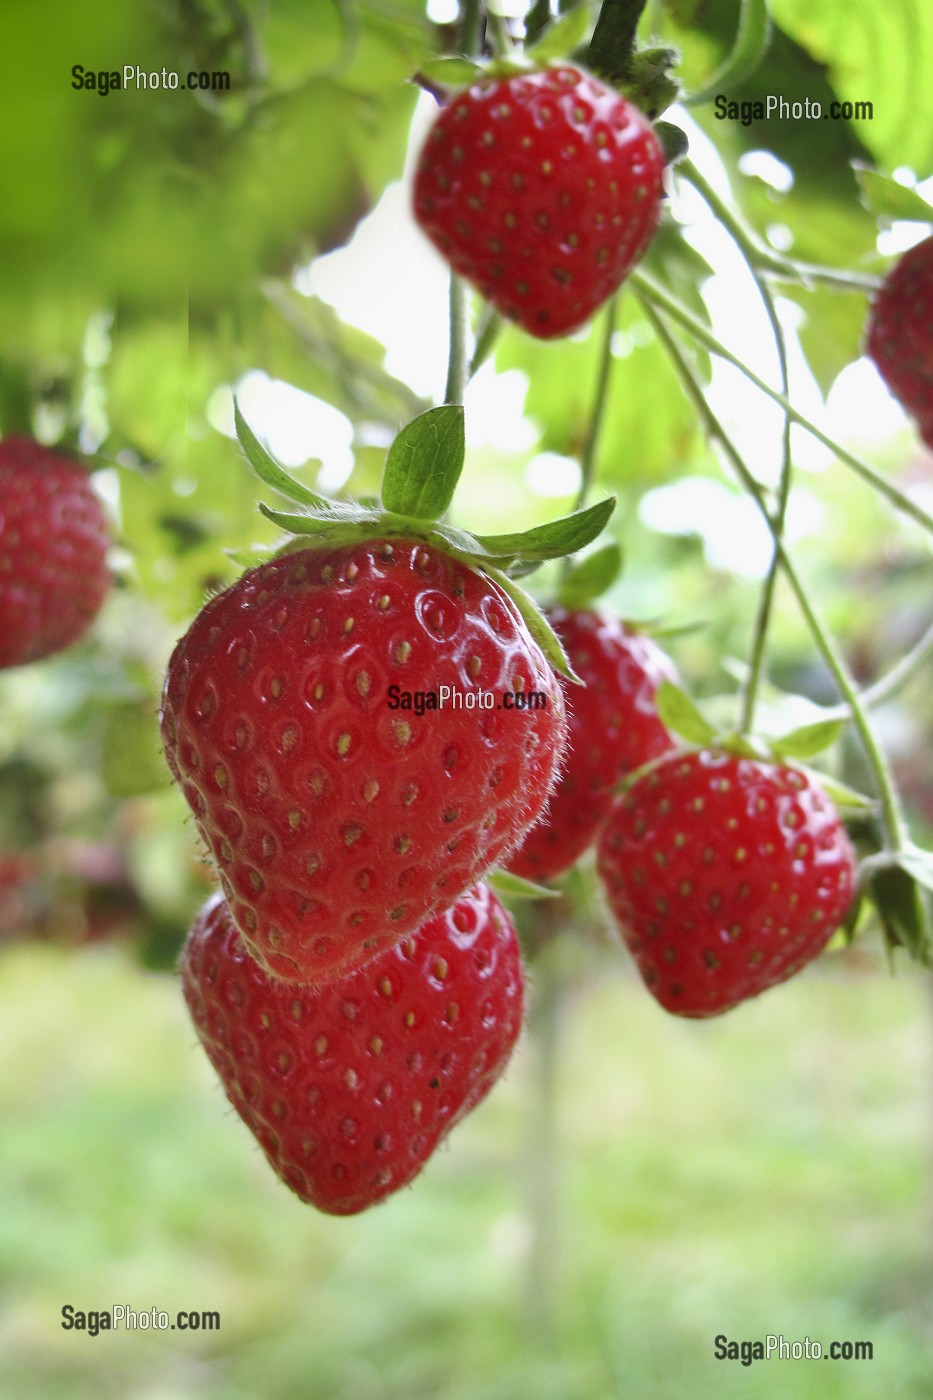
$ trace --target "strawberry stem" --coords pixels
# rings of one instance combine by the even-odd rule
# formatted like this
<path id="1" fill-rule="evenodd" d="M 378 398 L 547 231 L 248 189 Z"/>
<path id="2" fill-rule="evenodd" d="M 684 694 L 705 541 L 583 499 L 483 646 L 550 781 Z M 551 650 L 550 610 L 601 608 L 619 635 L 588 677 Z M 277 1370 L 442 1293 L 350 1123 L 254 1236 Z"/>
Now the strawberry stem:
<path id="1" fill-rule="evenodd" d="M 791 403 L 786 396 L 773 389 L 724 344 L 676 298 L 671 296 L 656 282 L 642 271 L 631 273 L 630 283 L 641 295 L 642 304 L 664 312 L 686 329 L 691 336 L 708 350 L 736 368 L 752 383 L 782 408 L 791 418 L 831 451 L 845 464 L 904 514 L 910 517 L 927 532 L 933 534 L 933 517 L 866 462 L 823 431 Z"/>
<path id="2" fill-rule="evenodd" d="M 504 17 L 484 4 L 483 9 L 486 16 L 486 32 L 489 43 L 495 57 L 504 58 L 513 52 L 514 45 L 507 21 Z"/>
<path id="3" fill-rule="evenodd" d="M 744 222 L 734 208 L 719 195 L 690 160 L 679 163 L 678 169 L 694 186 L 743 250 L 747 250 L 756 267 L 780 280 L 790 280 L 802 285 L 823 284 L 842 290 L 872 293 L 881 286 L 881 278 L 834 268 L 805 263 L 778 253 L 762 244 Z"/>
<path id="4" fill-rule="evenodd" d="M 612 343 L 616 327 L 616 319 L 619 299 L 617 294 L 611 299 L 606 308 L 603 326 L 603 336 L 592 412 L 590 416 L 588 431 L 580 459 L 581 479 L 579 491 L 574 509 L 582 508 L 593 481 L 598 443 L 609 398 L 609 386 L 613 364 Z"/>
<path id="5" fill-rule="evenodd" d="M 462 405 L 467 379 L 467 317 L 466 313 L 467 293 L 463 280 L 455 273 L 451 271 L 449 283 L 449 351 L 447 375 L 443 403 Z"/>
<path id="6" fill-rule="evenodd" d="M 641 304 L 661 344 L 668 354 L 684 389 L 706 425 L 710 438 L 718 442 L 740 480 L 759 506 L 774 540 L 775 551 L 810 631 L 845 703 L 874 777 L 884 816 L 888 848 L 897 851 L 903 850 L 909 837 L 887 759 L 879 744 L 861 697 L 844 659 L 818 614 L 777 530 L 762 489 L 706 399 L 696 373 L 662 317 L 647 296 L 641 296 Z"/>
<path id="7" fill-rule="evenodd" d="M 713 212 L 718 214 L 734 241 L 752 277 L 770 323 L 778 359 L 781 393 L 789 399 L 789 371 L 786 339 L 771 290 L 756 264 L 754 240 L 739 219 L 724 218 L 720 200 L 689 160 L 680 167 Z M 777 548 L 773 553 L 760 595 L 753 631 L 749 671 L 743 690 L 740 733 L 747 734 L 753 730 L 755 707 L 764 667 L 767 638 L 772 612 L 774 593 L 780 561 Z M 791 418 L 785 409 L 782 433 L 782 453 L 777 505 L 773 521 L 775 540 L 783 540 L 792 477 Z"/>
<path id="8" fill-rule="evenodd" d="M 461 16 L 460 43 L 460 50 L 463 57 L 472 58 L 480 53 L 482 40 L 482 8 L 480 0 L 463 0 Z"/>
<path id="9" fill-rule="evenodd" d="M 502 318 L 496 312 L 489 310 L 479 330 L 468 372 L 468 380 L 473 377 L 492 352 L 503 326 Z"/>
<path id="10" fill-rule="evenodd" d="M 872 685 L 861 692 L 862 703 L 871 708 L 879 706 L 893 697 L 933 656 L 933 624 L 932 624 L 914 645 L 888 672 Z M 826 718 L 833 718 L 848 713 L 843 706 L 837 710 L 826 709 Z"/>

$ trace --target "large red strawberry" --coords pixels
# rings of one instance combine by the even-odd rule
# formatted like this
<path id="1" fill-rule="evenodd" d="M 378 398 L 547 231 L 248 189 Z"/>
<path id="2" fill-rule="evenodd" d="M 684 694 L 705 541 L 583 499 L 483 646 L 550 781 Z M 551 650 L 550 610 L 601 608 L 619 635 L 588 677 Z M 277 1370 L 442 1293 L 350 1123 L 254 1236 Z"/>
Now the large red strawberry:
<path id="1" fill-rule="evenodd" d="M 499 311 L 539 338 L 563 336 L 583 325 L 620 284 L 645 251 L 657 225 L 662 201 L 664 157 L 658 137 L 637 107 L 591 75 L 566 65 L 493 81 L 480 81 L 460 93 L 436 118 L 421 153 L 414 182 L 414 212 L 419 225 L 459 274 L 468 279 Z"/>
<path id="2" fill-rule="evenodd" d="M 891 392 L 917 421 L 920 433 L 927 445 L 933 448 L 933 239 L 932 235 L 905 253 L 892 267 L 873 303 L 867 326 L 866 349 Z"/>
<path id="3" fill-rule="evenodd" d="M 545 817 L 530 831 L 507 865 L 514 873 L 531 880 L 549 879 L 566 871 L 593 842 L 616 800 L 615 785 L 627 774 L 673 746 L 673 740 L 656 712 L 655 693 L 663 680 L 676 681 L 673 664 L 653 641 L 626 628 L 617 618 L 592 610 L 549 609 L 547 618 L 564 645 L 568 658 L 586 688 L 564 685 L 569 719 L 567 754 L 562 774 L 549 802 Z"/>
<path id="4" fill-rule="evenodd" d="M 233 915 L 252 953 L 270 974 L 297 982 L 321 982 L 354 969 L 447 907 L 511 850 L 541 813 L 557 773 L 567 729 L 558 681 L 511 601 L 493 580 L 436 548 L 409 540 L 379 540 L 298 550 L 252 570 L 205 606 L 171 658 L 164 692 L 162 728 L 167 757 L 217 864 Z M 512 708 L 517 691 L 545 697 L 543 707 Z M 430 708 L 446 687 L 451 698 L 444 708 Z M 483 694 L 493 708 L 477 707 Z"/>
<path id="5" fill-rule="evenodd" d="M 106 563 L 108 532 L 103 510 L 90 485 L 86 472 L 75 462 L 24 436 L 11 436 L 0 442 L 0 667 L 7 668 L 39 660 L 68 647 L 85 633 L 100 609 L 111 582 Z"/>
<path id="6" fill-rule="evenodd" d="M 331 1214 L 346 1215 L 362 1211 L 413 1180 L 444 1136 L 486 1095 L 502 1072 L 521 1030 L 524 976 L 515 931 L 505 910 L 482 884 L 420 930 L 361 969 L 316 991 L 270 979 L 248 954 L 222 899 L 217 895 L 199 912 L 180 958 L 184 994 L 199 1035 L 234 1107 L 256 1136 L 276 1173 L 304 1200 Z"/>
<path id="7" fill-rule="evenodd" d="M 854 855 L 843 826 L 825 794 L 808 774 L 787 764 L 758 761 L 710 749 L 667 757 L 636 781 L 614 813 L 600 838 L 598 867 L 614 917 L 650 991 L 665 1009 L 685 1017 L 716 1015 L 788 978 L 820 953 L 848 911 L 854 884 Z"/>

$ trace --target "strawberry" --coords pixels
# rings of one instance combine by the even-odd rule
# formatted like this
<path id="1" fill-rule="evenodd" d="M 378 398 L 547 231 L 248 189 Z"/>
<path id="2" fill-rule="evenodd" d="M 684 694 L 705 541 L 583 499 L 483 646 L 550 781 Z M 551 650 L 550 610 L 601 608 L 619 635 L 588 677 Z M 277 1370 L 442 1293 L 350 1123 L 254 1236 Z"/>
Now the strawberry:
<path id="1" fill-rule="evenodd" d="M 644 253 L 658 223 L 663 192 L 664 151 L 651 126 L 637 107 L 594 77 L 568 65 L 471 85 L 438 113 L 422 150 L 414 182 L 414 212 L 418 224 L 458 273 L 470 281 L 497 310 L 540 339 L 563 336 L 582 326 L 618 287 Z"/>
<path id="2" fill-rule="evenodd" d="M 593 610 L 552 608 L 546 617 L 563 643 L 570 662 L 586 687 L 564 685 L 569 721 L 567 752 L 564 768 L 542 821 L 531 830 L 508 863 L 509 870 L 531 881 L 552 878 L 568 870 L 594 840 L 617 799 L 614 788 L 625 775 L 672 747 L 673 740 L 655 711 L 654 696 L 662 680 L 677 680 L 672 663 L 650 638 L 631 632 L 617 619 Z"/>
<path id="3" fill-rule="evenodd" d="M 908 251 L 894 264 L 873 302 L 867 325 L 866 352 L 875 364 L 890 391 L 917 421 L 920 433 L 927 445 L 933 448 L 933 239 L 933 235 Z"/>
<path id="4" fill-rule="evenodd" d="M 180 967 L 184 994 L 200 1039 L 234 1107 L 257 1138 L 276 1173 L 303 1200 L 333 1215 L 361 1212 L 411 1181 L 452 1127 L 480 1102 L 501 1074 L 518 1037 L 522 1022 L 523 974 L 517 938 L 508 914 L 488 888 L 480 884 L 412 936 L 358 970 L 316 991 L 270 979 L 247 952 L 223 900 L 215 895 L 198 914 L 182 953 Z"/>
<path id="5" fill-rule="evenodd" d="M 832 805 L 810 774 L 783 763 L 765 762 L 709 749 L 667 756 L 634 783 L 603 830 L 597 864 L 612 911 L 650 991 L 667 1011 L 692 1018 L 716 1015 L 790 977 L 820 953 L 848 911 L 854 884 L 854 855 L 844 829 Z"/>
<path id="6" fill-rule="evenodd" d="M 510 598 L 492 579 L 427 543 L 385 538 L 288 552 L 256 569 L 207 603 L 173 653 L 166 679 L 161 723 L 166 754 L 217 865 L 231 911 L 248 947 L 269 974 L 295 982 L 321 982 L 348 973 L 443 911 L 514 847 L 542 811 L 557 773 L 566 731 L 561 687 Z M 462 707 L 426 708 L 444 685 L 459 696 Z M 543 708 L 508 708 L 521 691 L 545 696 Z M 482 690 L 495 708 L 465 708 Z"/>
<path id="7" fill-rule="evenodd" d="M 11 436 L 0 442 L 0 668 L 8 668 L 39 660 L 69 647 L 87 631 L 101 606 L 111 583 L 106 564 L 108 533 L 103 510 L 79 464 L 24 436 Z"/>

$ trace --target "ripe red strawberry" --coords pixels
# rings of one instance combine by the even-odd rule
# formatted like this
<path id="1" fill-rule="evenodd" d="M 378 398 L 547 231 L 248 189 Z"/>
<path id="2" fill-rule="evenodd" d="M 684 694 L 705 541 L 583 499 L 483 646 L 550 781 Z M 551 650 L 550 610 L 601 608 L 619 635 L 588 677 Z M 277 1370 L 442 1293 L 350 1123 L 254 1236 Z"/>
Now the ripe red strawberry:
<path id="1" fill-rule="evenodd" d="M 458 273 L 468 279 L 502 313 L 539 338 L 549 339 L 575 331 L 609 298 L 644 253 L 659 221 L 664 153 L 650 124 L 637 107 L 595 78 L 567 65 L 494 81 L 479 82 L 460 93 L 436 118 L 420 157 L 414 184 L 414 213 L 420 226 Z"/>
<path id="2" fill-rule="evenodd" d="M 594 610 L 549 609 L 547 617 L 562 642 L 573 667 L 586 689 L 563 682 L 569 720 L 567 751 L 564 768 L 542 821 L 531 830 L 507 865 L 512 872 L 530 880 L 548 879 L 567 871 L 593 842 L 617 799 L 614 788 L 624 776 L 673 746 L 673 740 L 656 713 L 655 693 L 663 680 L 676 681 L 675 669 L 667 656 L 648 638 L 629 631 L 619 620 Z"/>
<path id="3" fill-rule="evenodd" d="M 866 350 L 891 392 L 917 421 L 921 437 L 933 449 L 933 240 L 931 236 L 905 253 L 892 267 L 873 303 L 867 326 Z"/>
<path id="4" fill-rule="evenodd" d="M 199 1035 L 233 1105 L 256 1137 L 277 1174 L 300 1198 L 331 1214 L 348 1215 L 364 1210 L 411 1181 L 452 1127 L 480 1102 L 501 1074 L 522 1028 L 523 976 L 517 937 L 508 915 L 488 888 L 480 884 L 412 936 L 355 972 L 315 991 L 268 978 L 247 952 L 220 895 L 207 902 L 194 922 L 181 957 L 182 986 Z"/>
<path id="5" fill-rule="evenodd" d="M 0 667 L 7 668 L 42 659 L 73 644 L 84 634 L 100 609 L 111 582 L 106 565 L 108 534 L 104 513 L 84 471 L 76 463 L 24 436 L 11 436 L 0 442 Z"/>
<path id="6" fill-rule="evenodd" d="M 351 971 L 447 907 L 513 848 L 542 811 L 556 776 L 567 728 L 558 681 L 512 603 L 492 580 L 433 547 L 410 541 L 375 541 L 296 551 L 253 570 L 206 605 L 170 659 L 161 723 L 167 758 L 218 866 L 233 916 L 253 955 L 271 975 L 297 982 L 321 982 Z M 497 708 L 412 709 L 403 706 L 447 686 L 474 701 L 480 687 Z M 546 694 L 546 708 L 506 709 L 499 696 L 521 690 Z"/>
<path id="7" fill-rule="evenodd" d="M 666 1010 L 691 1018 L 716 1015 L 790 977 L 820 953 L 847 912 L 854 884 L 854 855 L 846 834 L 832 805 L 811 777 L 790 765 L 740 758 L 718 750 L 669 755 L 631 787 L 605 828 L 599 844 L 598 867 L 613 914 L 651 992 Z"/>

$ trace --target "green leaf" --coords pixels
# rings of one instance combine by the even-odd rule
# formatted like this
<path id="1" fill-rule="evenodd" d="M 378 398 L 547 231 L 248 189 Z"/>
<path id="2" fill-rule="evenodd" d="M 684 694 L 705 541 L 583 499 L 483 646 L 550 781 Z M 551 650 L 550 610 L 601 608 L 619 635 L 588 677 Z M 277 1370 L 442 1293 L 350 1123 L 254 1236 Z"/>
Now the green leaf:
<path id="1" fill-rule="evenodd" d="M 770 742 L 771 749 L 777 754 L 783 757 L 806 759 L 813 757 L 831 747 L 845 730 L 847 724 L 846 720 L 833 719 L 819 721 L 799 727 Z"/>
<path id="2" fill-rule="evenodd" d="M 933 222 L 933 207 L 914 189 L 904 185 L 890 177 L 859 162 L 855 162 L 853 166 L 864 204 L 875 216 L 901 221 Z"/>
<path id="3" fill-rule="evenodd" d="M 614 495 L 586 509 L 522 532 L 493 536 L 476 535 L 476 539 L 493 557 L 504 558 L 515 556 L 523 561 L 556 559 L 575 552 L 596 538 L 602 531 L 615 509 L 616 499 Z"/>
<path id="4" fill-rule="evenodd" d="M 257 475 L 268 485 L 296 503 L 318 508 L 325 504 L 325 499 L 304 486 L 283 469 L 260 443 L 242 415 L 235 398 L 234 403 L 234 418 L 238 439 L 250 465 Z"/>
<path id="5" fill-rule="evenodd" d="M 715 731 L 702 714 L 690 696 L 682 689 L 672 682 L 664 680 L 658 690 L 656 696 L 656 707 L 663 724 L 674 733 L 691 743 L 703 746 L 710 744 L 715 738 Z"/>
<path id="6" fill-rule="evenodd" d="M 924 934 L 924 913 L 921 893 L 913 877 L 900 867 L 892 866 L 876 872 L 871 881 L 869 891 L 890 946 L 904 946 L 914 957 L 923 958 L 928 955 Z"/>
<path id="7" fill-rule="evenodd" d="M 579 560 L 574 562 L 561 581 L 558 595 L 560 604 L 569 609 L 584 608 L 592 601 L 608 591 L 616 581 L 621 571 L 623 558 L 619 543 L 611 542 Z"/>
<path id="8" fill-rule="evenodd" d="M 933 853 L 918 847 L 912 846 L 894 853 L 894 859 L 899 867 L 905 871 L 918 883 L 933 892 Z"/>
<path id="9" fill-rule="evenodd" d="M 429 61 L 421 66 L 419 73 L 433 83 L 452 87 L 469 85 L 485 77 L 486 73 L 482 66 L 462 57 L 441 57 Z"/>
<path id="10" fill-rule="evenodd" d="M 465 449 L 464 412 L 460 405 L 444 405 L 421 414 L 401 430 L 389 449 L 382 485 L 382 500 L 387 511 L 421 520 L 436 520 L 447 510 L 463 468 Z"/>
<path id="11" fill-rule="evenodd" d="M 685 98 L 684 103 L 687 107 L 709 101 L 712 97 L 741 83 L 756 71 L 768 47 L 771 34 L 767 0 L 742 0 L 742 4 L 735 44 L 725 62 L 699 91 Z"/>
<path id="12" fill-rule="evenodd" d="M 496 869 L 485 877 L 486 882 L 497 894 L 507 898 L 518 899 L 559 898 L 561 892 L 556 889 L 544 886 L 522 878 L 505 869 Z"/>
<path id="13" fill-rule="evenodd" d="M 581 3 L 550 25 L 539 40 L 525 50 L 526 56 L 541 65 L 567 56 L 585 40 L 590 26 L 590 11 L 587 4 Z"/>
<path id="14" fill-rule="evenodd" d="M 581 678 L 575 673 L 560 641 L 534 600 L 513 580 L 508 578 L 501 570 L 494 568 L 485 568 L 486 574 L 498 584 L 515 605 L 534 639 L 555 671 L 575 684 L 583 684 Z"/>
<path id="15" fill-rule="evenodd" d="M 552 18 L 549 0 L 534 0 L 525 21 L 525 32 L 526 52 L 531 52 L 536 40 L 551 22 Z"/>

